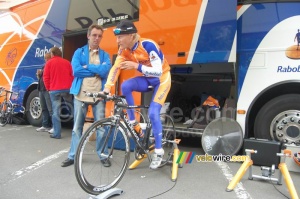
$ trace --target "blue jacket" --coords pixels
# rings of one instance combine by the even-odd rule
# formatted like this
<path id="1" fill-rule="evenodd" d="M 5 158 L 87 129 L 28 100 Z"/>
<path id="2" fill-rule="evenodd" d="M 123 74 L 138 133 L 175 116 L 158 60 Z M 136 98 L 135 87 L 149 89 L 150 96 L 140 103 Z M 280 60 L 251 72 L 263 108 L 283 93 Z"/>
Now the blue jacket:
<path id="1" fill-rule="evenodd" d="M 90 64 L 89 63 L 89 47 L 90 46 L 86 45 L 82 47 L 77 49 L 74 54 L 72 58 L 71 64 L 73 69 L 74 81 L 73 79 L 72 85 L 70 89 L 70 93 L 75 95 L 79 94 L 83 79 L 86 77 L 92 77 L 96 75 L 97 74 L 101 77 L 102 83 L 102 91 L 104 88 L 104 86 L 106 82 L 108 74 L 111 68 L 111 63 L 110 59 L 109 54 L 99 48 L 99 53 L 100 65 Z M 83 68 L 84 65 L 87 65 L 87 68 Z"/>

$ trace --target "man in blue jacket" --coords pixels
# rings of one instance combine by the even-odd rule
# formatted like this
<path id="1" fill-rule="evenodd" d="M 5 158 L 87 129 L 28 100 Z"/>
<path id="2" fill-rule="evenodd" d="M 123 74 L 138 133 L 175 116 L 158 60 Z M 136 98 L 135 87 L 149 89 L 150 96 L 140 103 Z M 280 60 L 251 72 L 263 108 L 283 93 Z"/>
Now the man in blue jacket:
<path id="1" fill-rule="evenodd" d="M 84 91 L 95 92 L 99 92 L 103 90 L 111 65 L 109 54 L 99 48 L 100 43 L 103 36 L 103 30 L 101 26 L 97 25 L 91 25 L 88 29 L 87 36 L 88 40 L 88 44 L 76 50 L 71 61 L 74 75 L 74 79 L 70 91 L 70 93 L 74 95 L 74 123 L 72 133 L 71 145 L 68 157 L 61 165 L 63 168 L 74 164 L 74 159 L 80 138 L 82 135 L 83 128 L 87 111 L 88 105 L 91 104 L 94 118 L 95 121 L 105 118 L 105 101 L 101 100 L 98 103 L 94 104 L 92 98 L 86 97 Z M 100 158 L 100 152 L 105 138 L 104 133 L 104 129 L 97 130 L 96 146 L 98 155 Z M 100 159 L 102 164 L 108 168 L 111 164 L 109 159 Z M 105 151 L 107 154 L 107 149 Z"/>

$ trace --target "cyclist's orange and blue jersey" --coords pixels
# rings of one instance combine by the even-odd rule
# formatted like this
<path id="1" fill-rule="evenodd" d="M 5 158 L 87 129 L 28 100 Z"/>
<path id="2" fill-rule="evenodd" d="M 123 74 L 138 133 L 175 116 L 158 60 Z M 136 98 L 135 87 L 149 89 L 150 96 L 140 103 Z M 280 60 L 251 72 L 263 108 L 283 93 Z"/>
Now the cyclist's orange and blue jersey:
<path id="1" fill-rule="evenodd" d="M 138 71 L 141 72 L 142 76 L 137 76 L 127 80 L 123 82 L 121 86 L 122 92 L 126 99 L 128 105 L 134 105 L 134 102 L 132 94 L 133 91 L 141 92 L 145 92 L 149 91 L 149 86 L 152 86 L 154 91 L 148 112 L 148 115 L 152 124 L 153 133 L 156 141 L 155 144 L 155 149 L 161 149 L 162 129 L 161 121 L 159 116 L 161 108 L 165 101 L 169 91 L 171 87 L 171 82 L 170 67 L 159 47 L 154 41 L 147 39 L 139 39 L 134 45 L 131 49 L 123 49 L 119 50 L 117 58 L 114 65 L 110 71 L 105 88 L 110 89 L 116 82 L 121 71 L 120 64 L 125 61 L 132 61 L 138 63 Z M 130 121 L 134 122 L 135 118 L 133 109 L 127 109 L 128 116 Z"/>
<path id="2" fill-rule="evenodd" d="M 159 47 L 155 42 L 149 39 L 145 39 L 141 38 L 133 47 L 132 49 L 125 49 L 119 50 L 115 63 L 111 70 L 106 83 L 105 88 L 111 88 L 116 82 L 121 71 L 120 67 L 120 63 L 124 61 L 131 61 L 139 63 L 138 71 L 148 80 L 148 84 L 154 87 L 158 86 L 156 91 L 154 88 L 155 94 L 153 97 L 153 101 L 158 103 L 162 105 L 165 101 L 171 86 L 171 82 L 170 67 Z M 144 90 L 140 90 L 140 92 L 145 92 Z"/>

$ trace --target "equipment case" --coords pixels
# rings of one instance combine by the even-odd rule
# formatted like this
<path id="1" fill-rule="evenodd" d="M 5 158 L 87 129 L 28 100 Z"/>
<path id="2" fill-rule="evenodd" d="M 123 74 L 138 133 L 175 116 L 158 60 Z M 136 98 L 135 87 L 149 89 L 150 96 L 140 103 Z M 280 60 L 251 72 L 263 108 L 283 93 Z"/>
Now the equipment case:
<path id="1" fill-rule="evenodd" d="M 281 152 L 282 145 L 280 142 L 272 141 L 264 139 L 255 139 L 249 138 L 251 139 L 244 139 L 243 152 L 244 155 L 245 153 L 245 149 L 252 149 L 257 150 L 257 153 L 255 153 L 251 154 L 251 158 L 253 161 L 253 165 L 264 166 L 271 166 L 274 164 L 277 169 L 280 162 L 280 157 L 275 154 Z"/>

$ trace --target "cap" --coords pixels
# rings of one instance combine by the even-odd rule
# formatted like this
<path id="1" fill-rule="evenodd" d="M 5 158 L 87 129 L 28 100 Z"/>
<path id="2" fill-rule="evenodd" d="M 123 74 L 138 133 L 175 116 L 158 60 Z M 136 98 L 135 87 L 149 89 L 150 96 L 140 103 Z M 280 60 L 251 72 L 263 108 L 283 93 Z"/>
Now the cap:
<path id="1" fill-rule="evenodd" d="M 137 33 L 137 30 L 135 26 L 132 21 L 127 20 L 124 20 L 120 21 L 117 25 L 115 30 L 114 28 L 114 34 L 116 35 L 129 34 L 133 33 Z"/>

